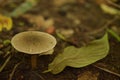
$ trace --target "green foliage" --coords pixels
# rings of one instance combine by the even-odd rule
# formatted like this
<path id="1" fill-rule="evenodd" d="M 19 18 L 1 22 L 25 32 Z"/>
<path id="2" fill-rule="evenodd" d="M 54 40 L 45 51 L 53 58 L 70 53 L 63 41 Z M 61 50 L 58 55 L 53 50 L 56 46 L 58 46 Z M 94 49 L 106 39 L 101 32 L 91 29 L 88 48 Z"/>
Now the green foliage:
<path id="1" fill-rule="evenodd" d="M 4 40 L 3 43 L 4 45 L 8 45 L 12 42 L 8 39 L 6 40 Z"/>
<path id="2" fill-rule="evenodd" d="M 57 31 L 56 32 L 57 36 L 61 39 L 65 41 L 66 41 L 66 38 L 61 34 Z"/>
<path id="3" fill-rule="evenodd" d="M 11 11 L 10 16 L 14 17 L 18 17 L 19 16 L 32 9 L 37 3 L 37 1 L 35 0 L 27 0 L 23 3 L 12 12 Z"/>
<path id="4" fill-rule="evenodd" d="M 65 67 L 68 66 L 72 67 L 77 68 L 83 67 L 93 63 L 103 58 L 108 54 L 109 50 L 109 45 L 107 32 L 101 39 L 93 41 L 89 44 L 86 46 L 80 48 L 76 48 L 73 46 L 68 46 L 68 47 L 64 49 L 63 53 L 57 55 L 53 61 L 53 62 L 49 64 L 48 70 L 44 71 L 47 72 L 52 72 L 53 74 L 57 74 L 64 70 Z"/>
<path id="5" fill-rule="evenodd" d="M 115 38 L 120 42 L 120 38 L 118 34 L 112 30 L 111 29 L 107 29 L 108 32 Z"/>
<path id="6" fill-rule="evenodd" d="M 120 10 L 117 9 L 106 5 L 105 4 L 101 4 L 100 6 L 102 10 L 106 13 L 108 13 L 112 15 L 120 15 Z"/>

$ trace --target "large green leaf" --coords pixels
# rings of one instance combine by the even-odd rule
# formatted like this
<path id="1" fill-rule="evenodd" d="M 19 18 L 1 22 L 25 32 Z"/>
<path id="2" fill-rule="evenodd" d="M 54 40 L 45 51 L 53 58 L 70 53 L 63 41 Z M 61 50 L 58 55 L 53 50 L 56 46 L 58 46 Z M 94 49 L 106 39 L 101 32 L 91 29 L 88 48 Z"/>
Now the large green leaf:
<path id="1" fill-rule="evenodd" d="M 86 46 L 79 48 L 75 48 L 74 46 L 70 46 L 64 49 L 63 53 L 61 53 L 58 55 L 56 57 L 53 61 L 53 62 L 49 64 L 48 70 L 44 71 L 47 72 L 52 72 L 53 74 L 57 74 L 59 73 L 67 66 L 78 68 L 86 66 L 95 62 L 103 58 L 108 54 L 109 50 L 109 45 L 107 32 L 102 38 L 91 42 L 91 43 Z"/>

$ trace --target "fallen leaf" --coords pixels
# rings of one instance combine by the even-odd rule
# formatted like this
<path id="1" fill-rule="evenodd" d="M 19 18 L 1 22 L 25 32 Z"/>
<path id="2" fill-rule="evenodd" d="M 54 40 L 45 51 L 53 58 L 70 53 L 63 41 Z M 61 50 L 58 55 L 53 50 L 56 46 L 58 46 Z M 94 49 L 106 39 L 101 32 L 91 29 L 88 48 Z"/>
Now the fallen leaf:
<path id="1" fill-rule="evenodd" d="M 25 13 L 26 12 L 30 10 L 37 4 L 37 0 L 27 0 L 19 6 L 14 10 L 13 9 L 13 13 L 12 11 L 9 15 L 13 17 L 18 17 Z"/>
<path id="2" fill-rule="evenodd" d="M 102 38 L 91 42 L 91 43 L 86 46 L 79 48 L 73 47 L 75 46 L 70 46 L 64 49 L 63 53 L 57 55 L 53 61 L 53 62 L 49 64 L 48 68 L 49 69 L 44 72 L 52 72 L 53 74 L 57 74 L 64 70 L 65 67 L 68 66 L 72 67 L 77 68 L 83 67 L 91 64 L 107 56 L 107 55 L 109 51 L 109 45 L 107 32 Z"/>
<path id="3" fill-rule="evenodd" d="M 49 17 L 46 21 L 43 16 L 39 15 L 26 14 L 22 16 L 22 17 L 26 18 L 29 22 L 35 24 L 37 28 L 38 26 L 39 30 L 40 28 L 44 30 L 52 28 L 53 30 L 52 26 L 54 26 L 54 19 L 50 18 Z"/>
<path id="4" fill-rule="evenodd" d="M 12 25 L 12 19 L 11 18 L 6 16 L 0 15 L 0 31 L 4 30 L 2 29 L 4 28 L 9 31 L 10 29 L 11 31 Z"/>
<path id="5" fill-rule="evenodd" d="M 22 17 L 26 18 L 29 22 L 34 24 L 38 27 L 40 28 L 44 23 L 44 17 L 40 15 L 36 15 L 28 14 L 24 14 Z"/>
<path id="6" fill-rule="evenodd" d="M 57 29 L 56 32 L 62 35 L 66 38 L 70 38 L 74 33 L 74 30 L 72 29 L 66 29 L 60 28 L 62 29 Z"/>
<path id="7" fill-rule="evenodd" d="M 66 41 L 67 39 L 60 33 L 56 30 L 56 35 L 61 39 Z"/>
<path id="8" fill-rule="evenodd" d="M 120 10 L 116 9 L 105 4 L 101 4 L 100 6 L 102 10 L 106 13 L 108 13 L 112 15 L 120 15 Z"/>
<path id="9" fill-rule="evenodd" d="M 54 19 L 50 18 L 46 20 L 44 20 L 43 28 L 46 29 L 54 25 Z"/>
<path id="10" fill-rule="evenodd" d="M 4 45 L 2 44 L 0 44 L 0 49 L 4 47 Z"/>

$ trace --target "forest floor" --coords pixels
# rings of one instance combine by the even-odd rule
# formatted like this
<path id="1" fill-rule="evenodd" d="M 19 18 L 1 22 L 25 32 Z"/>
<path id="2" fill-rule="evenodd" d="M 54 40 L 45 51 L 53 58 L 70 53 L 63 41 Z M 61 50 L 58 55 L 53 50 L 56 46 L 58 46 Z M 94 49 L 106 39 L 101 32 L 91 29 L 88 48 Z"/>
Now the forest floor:
<path id="1" fill-rule="evenodd" d="M 119 35 L 120 33 L 120 16 L 112 15 L 106 13 L 100 8 L 101 0 L 79 0 L 75 1 L 71 0 L 67 2 L 60 2 L 60 0 L 50 0 L 52 1 L 46 0 L 40 0 L 35 7 L 18 17 L 16 18 L 12 18 L 13 22 L 13 28 L 9 31 L 3 30 L 0 34 L 0 65 L 1 65 L 5 62 L 9 55 L 11 55 L 11 58 L 0 74 L 0 80 L 120 80 L 120 42 L 119 42 L 113 37 L 109 34 L 110 50 L 108 56 L 101 60 L 95 63 L 85 67 L 79 68 L 66 67 L 62 72 L 56 75 L 55 75 L 51 73 L 41 73 L 48 68 L 48 64 L 53 60 L 58 53 L 62 52 L 65 47 L 69 45 L 73 45 L 77 47 L 80 47 L 85 45 L 91 41 L 102 37 L 106 31 L 106 28 L 112 29 L 116 31 Z M 38 56 L 38 68 L 35 70 L 31 70 L 30 63 L 30 55 L 15 51 L 10 44 L 6 45 L 3 45 L 3 41 L 9 39 L 9 40 L 17 33 L 24 31 L 28 31 L 29 30 L 34 30 L 47 32 L 55 36 L 57 40 L 57 44 L 54 51 L 53 55 Z M 1 14 L 13 11 L 14 7 L 13 6 L 19 7 L 17 6 L 24 2 L 21 0 L 15 2 L 3 5 L 0 9 Z M 65 36 L 67 40 L 67 41 L 62 40 L 57 34 L 57 32 L 59 32 Z M 41 25 L 42 23 L 42 19 L 46 20 L 46 24 Z M 12 74 L 13 72 L 12 79 L 10 79 L 10 74 Z M 45 27 L 42 26 L 44 25 Z M 16 68 L 14 67 L 17 66 Z"/>

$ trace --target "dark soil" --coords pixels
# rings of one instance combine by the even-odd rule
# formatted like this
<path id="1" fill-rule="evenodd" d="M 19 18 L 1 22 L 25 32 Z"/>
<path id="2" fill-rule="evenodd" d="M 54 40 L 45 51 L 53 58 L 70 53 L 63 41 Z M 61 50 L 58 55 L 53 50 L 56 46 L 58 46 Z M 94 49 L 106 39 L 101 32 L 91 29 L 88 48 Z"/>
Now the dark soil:
<path id="1" fill-rule="evenodd" d="M 35 15 L 41 15 L 45 17 L 46 19 L 48 18 L 52 18 L 55 20 L 54 27 L 55 25 L 55 30 L 64 29 L 70 29 L 74 31 L 74 34 L 70 37 L 68 38 L 68 42 L 60 39 L 55 32 L 53 34 L 56 38 L 58 42 L 55 48 L 54 54 L 52 55 L 39 56 L 38 59 L 38 68 L 35 70 L 31 70 L 30 63 L 30 56 L 32 55 L 26 55 L 26 54 L 15 51 L 10 44 L 6 45 L 3 45 L 3 41 L 7 39 L 11 39 L 15 34 L 24 31 L 26 31 L 32 28 L 33 30 L 44 31 L 39 28 L 31 27 L 31 26 L 35 25 L 31 23 L 24 18 L 23 17 L 13 18 L 14 25 L 11 31 L 7 31 L 5 30 L 1 32 L 0 33 L 0 52 L 1 50 L 0 59 L 0 65 L 2 65 L 7 58 L 2 57 L 7 54 L 8 50 L 11 53 L 7 55 L 7 56 L 11 55 L 12 57 L 1 73 L 0 71 L 0 80 L 8 80 L 11 72 L 13 71 L 13 67 L 18 63 L 20 62 L 20 64 L 16 69 L 12 78 L 12 80 L 77 80 L 79 75 L 87 71 L 91 71 L 94 74 L 99 73 L 98 78 L 98 80 L 120 80 L 120 76 L 113 74 L 116 73 L 120 75 L 120 43 L 114 38 L 109 34 L 110 50 L 108 56 L 101 60 L 91 65 L 81 68 L 75 68 L 67 67 L 60 73 L 56 75 L 55 75 L 51 73 L 41 73 L 48 68 L 48 64 L 53 60 L 56 55 L 62 51 L 65 47 L 69 45 L 73 45 L 77 47 L 81 47 L 81 46 L 85 45 L 91 41 L 100 38 L 105 33 L 106 29 L 104 27 L 109 21 L 113 20 L 115 16 L 109 14 L 105 14 L 101 9 L 99 5 L 94 1 L 87 0 L 83 3 L 70 3 L 63 5 L 59 7 L 54 6 L 52 1 L 48 2 L 50 0 L 40 0 L 40 1 L 37 6 L 34 7 L 34 8 L 27 12 L 27 13 Z M 120 17 L 118 17 L 118 18 L 106 27 L 111 28 L 114 26 L 118 30 L 118 34 L 120 34 L 120 27 L 119 29 L 120 23 Z M 0 9 L 1 12 L 4 13 L 12 11 L 14 8 L 9 5 L 11 4 L 7 4 Z M 69 13 L 74 18 L 72 19 L 66 16 L 68 16 Z M 21 1 L 17 2 L 13 4 L 20 4 L 23 2 Z M 81 22 L 78 24 L 73 21 L 78 20 Z M 20 22 L 24 23 L 24 26 L 19 25 Z M 111 71 L 112 72 L 105 71 L 106 69 Z M 110 73 L 113 72 L 115 72 L 114 73 Z"/>

